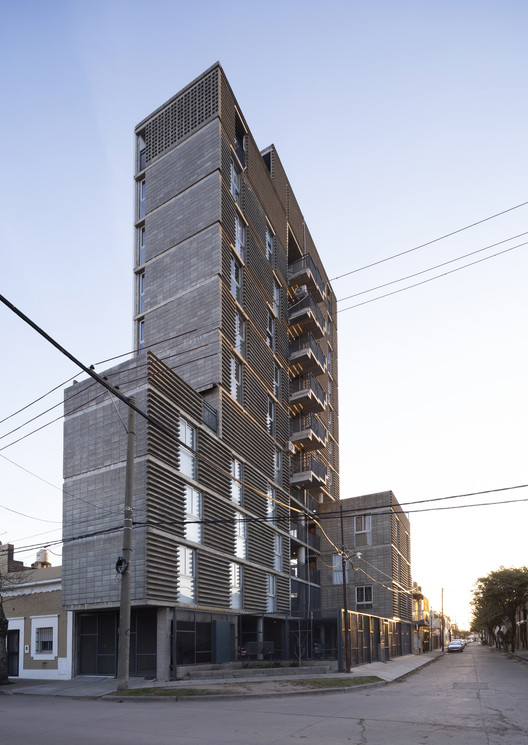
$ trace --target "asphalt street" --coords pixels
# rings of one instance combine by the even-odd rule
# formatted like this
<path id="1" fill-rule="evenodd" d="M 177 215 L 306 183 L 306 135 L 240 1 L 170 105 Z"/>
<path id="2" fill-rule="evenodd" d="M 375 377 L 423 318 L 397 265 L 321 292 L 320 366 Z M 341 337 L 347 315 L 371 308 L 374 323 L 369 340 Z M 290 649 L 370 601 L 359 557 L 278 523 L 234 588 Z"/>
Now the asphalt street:
<path id="1" fill-rule="evenodd" d="M 0 717 L 3 742 L 13 745 L 26 745 L 34 741 L 42 745 L 85 745 L 100 742 L 106 745 L 152 742 L 158 745 L 290 745 L 301 742 L 305 745 L 445 745 L 528 745 L 528 663 L 504 656 L 491 649 L 472 643 L 463 653 L 447 654 L 402 680 L 380 687 L 323 695 L 316 694 L 267 698 L 197 699 L 160 702 L 89 700 L 52 696 L 16 695 L 0 696 Z"/>

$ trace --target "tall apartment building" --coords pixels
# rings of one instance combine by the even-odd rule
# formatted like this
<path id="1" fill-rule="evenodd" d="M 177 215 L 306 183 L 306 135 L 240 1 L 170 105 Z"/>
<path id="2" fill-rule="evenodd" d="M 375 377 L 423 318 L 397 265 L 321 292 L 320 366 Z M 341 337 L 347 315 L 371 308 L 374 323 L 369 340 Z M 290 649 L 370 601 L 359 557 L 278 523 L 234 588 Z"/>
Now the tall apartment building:
<path id="1" fill-rule="evenodd" d="M 289 656 L 289 622 L 320 608 L 320 539 L 309 516 L 322 504 L 339 500 L 339 481 L 336 299 L 274 145 L 259 151 L 220 65 L 216 64 L 136 126 L 135 316 L 136 356 L 104 374 L 150 416 L 137 423 L 134 495 L 134 559 L 132 563 L 132 671 L 167 677 L 169 665 L 234 659 L 241 649 Z M 66 393 L 63 594 L 65 607 L 76 612 L 77 673 L 114 673 L 119 588 L 114 567 L 120 552 L 119 517 L 124 489 L 126 411 L 90 381 L 72 386 Z"/>

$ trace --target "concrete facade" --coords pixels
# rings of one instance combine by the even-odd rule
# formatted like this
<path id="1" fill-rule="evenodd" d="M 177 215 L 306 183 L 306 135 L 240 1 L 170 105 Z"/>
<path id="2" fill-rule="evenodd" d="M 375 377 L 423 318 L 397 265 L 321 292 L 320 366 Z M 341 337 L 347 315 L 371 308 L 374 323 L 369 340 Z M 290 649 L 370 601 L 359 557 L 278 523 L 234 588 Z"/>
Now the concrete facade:
<path id="1" fill-rule="evenodd" d="M 412 622 L 412 592 L 410 526 L 408 519 L 391 491 L 387 491 L 343 500 L 337 505 L 320 505 L 319 514 L 323 527 L 334 542 L 334 547 L 326 543 L 322 552 L 321 582 L 323 589 L 323 611 L 344 607 L 343 593 L 341 559 L 337 551 L 344 544 L 345 553 L 348 557 L 347 588 L 348 609 L 391 619 Z M 344 541 L 341 540 L 341 520 L 343 527 Z"/>
<path id="2" fill-rule="evenodd" d="M 275 148 L 258 149 L 220 65 L 216 64 L 136 126 L 135 314 L 133 319 L 137 350 L 135 358 L 104 373 L 106 378 L 150 417 L 136 423 L 132 603 L 137 612 L 137 658 L 147 667 L 157 655 L 156 674 L 167 675 L 169 648 L 173 664 L 236 658 L 245 645 L 289 655 L 288 617 L 304 617 L 320 607 L 320 540 L 311 516 L 319 505 L 339 500 L 339 448 L 336 299 Z M 126 405 L 113 401 L 91 381 L 69 387 L 65 398 L 64 497 L 64 607 L 77 613 L 76 659 L 81 671 L 92 670 L 91 655 L 98 658 L 94 670 L 107 669 L 110 655 L 86 650 L 110 644 L 115 632 L 119 593 L 115 564 L 120 553 L 126 448 Z M 174 625 L 171 641 L 167 614 Z M 150 629 L 154 611 L 156 631 Z"/>

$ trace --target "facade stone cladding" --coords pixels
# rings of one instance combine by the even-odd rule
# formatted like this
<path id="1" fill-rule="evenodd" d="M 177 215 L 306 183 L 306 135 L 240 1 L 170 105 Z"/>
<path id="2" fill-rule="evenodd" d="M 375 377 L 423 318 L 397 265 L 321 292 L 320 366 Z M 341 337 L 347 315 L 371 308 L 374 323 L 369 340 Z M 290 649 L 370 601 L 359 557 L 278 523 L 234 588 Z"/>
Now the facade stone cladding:
<path id="1" fill-rule="evenodd" d="M 341 565 L 341 556 L 334 558 L 342 547 L 341 534 L 341 509 L 345 551 L 350 558 L 348 562 L 347 599 L 348 609 L 392 619 L 412 621 L 412 593 L 410 527 L 409 520 L 391 491 L 387 491 L 343 500 L 337 505 L 326 504 L 320 506 L 320 519 L 325 530 L 335 542 L 334 548 L 326 544 L 322 552 L 321 582 L 323 589 L 323 612 L 343 607 L 344 600 Z M 355 591 L 359 588 L 372 588 L 365 594 L 364 590 Z M 356 552 L 361 552 L 361 559 L 355 556 Z M 361 531 L 370 527 L 366 533 Z"/>
<path id="2" fill-rule="evenodd" d="M 188 485 L 203 492 L 203 530 L 201 543 L 193 548 L 196 560 L 196 597 L 191 609 L 234 617 L 246 614 L 305 614 L 320 607 L 319 538 L 309 517 L 322 504 L 339 500 L 339 457 L 336 298 L 274 146 L 259 151 L 219 63 L 215 65 L 136 126 L 135 316 L 136 358 L 105 373 L 109 380 L 178 435 L 177 419 L 184 416 L 197 431 L 198 472 L 193 480 L 179 472 L 178 445 L 168 443 L 147 424 L 139 424 L 136 447 L 135 514 L 146 524 L 137 526 L 132 595 L 135 605 L 177 608 L 187 606 L 179 601 L 178 548 L 190 545 L 182 527 L 153 527 L 151 519 L 183 521 L 184 490 Z M 119 591 L 113 566 L 120 550 L 119 524 L 126 456 L 126 405 L 112 402 L 92 381 L 72 386 L 66 393 L 64 535 L 72 541 L 65 546 L 64 601 L 67 608 L 83 610 L 117 607 Z M 231 608 L 230 571 L 234 561 L 243 568 L 242 606 Z M 242 505 L 232 506 L 231 460 L 239 461 L 244 484 Z M 247 521 L 246 557 L 236 556 L 234 532 L 235 511 Z M 205 423 L 204 406 L 215 413 L 215 432 Z M 154 383 L 159 375 L 175 395 Z"/>

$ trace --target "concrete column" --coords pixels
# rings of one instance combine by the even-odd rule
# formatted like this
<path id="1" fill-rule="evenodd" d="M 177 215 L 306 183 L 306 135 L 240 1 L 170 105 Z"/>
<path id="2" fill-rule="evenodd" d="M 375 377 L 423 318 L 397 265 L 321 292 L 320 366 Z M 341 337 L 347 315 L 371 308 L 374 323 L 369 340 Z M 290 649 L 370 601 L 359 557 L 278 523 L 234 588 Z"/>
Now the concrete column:
<path id="1" fill-rule="evenodd" d="M 157 641 L 156 676 L 158 681 L 170 681 L 171 639 L 170 629 L 171 630 L 172 608 L 161 607 L 157 609 Z"/>
<path id="2" fill-rule="evenodd" d="M 259 644 L 259 648 L 262 649 L 264 638 L 264 617 L 257 617 L 257 643 Z M 261 660 L 263 659 L 263 653 L 258 653 L 258 659 Z"/>

